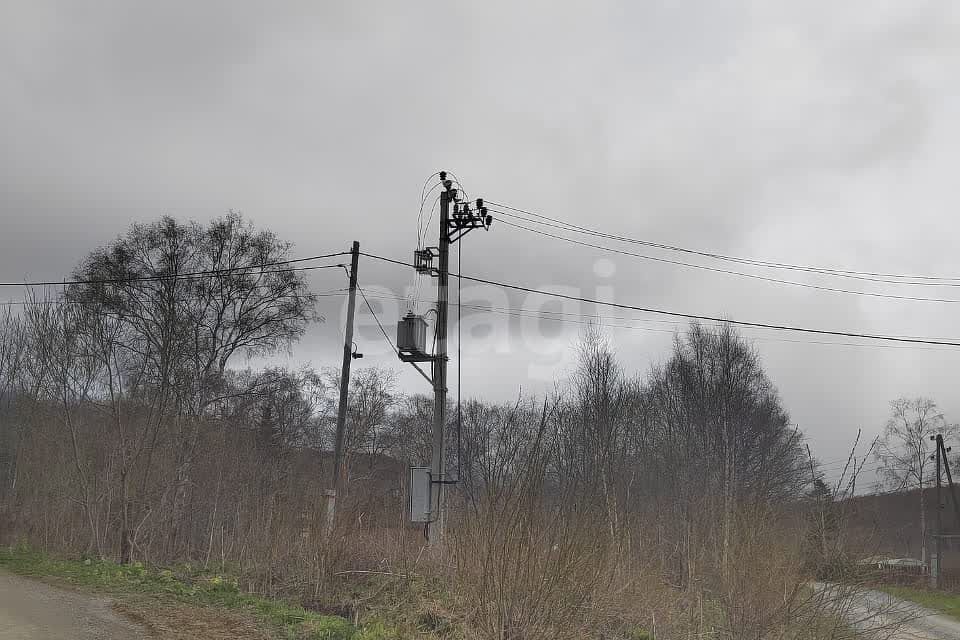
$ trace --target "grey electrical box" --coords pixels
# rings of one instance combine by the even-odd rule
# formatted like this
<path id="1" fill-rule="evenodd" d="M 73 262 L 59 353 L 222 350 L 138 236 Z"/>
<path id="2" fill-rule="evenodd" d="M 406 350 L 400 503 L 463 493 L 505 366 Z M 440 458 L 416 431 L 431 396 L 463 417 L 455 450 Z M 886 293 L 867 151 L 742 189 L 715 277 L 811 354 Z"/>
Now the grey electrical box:
<path id="1" fill-rule="evenodd" d="M 431 475 L 429 467 L 410 467 L 409 484 L 410 520 L 417 523 L 431 522 Z"/>
<path id="2" fill-rule="evenodd" d="M 397 329 L 397 346 L 399 351 L 403 353 L 418 354 L 425 354 L 427 324 L 423 316 L 417 316 L 411 312 L 398 322 Z"/>

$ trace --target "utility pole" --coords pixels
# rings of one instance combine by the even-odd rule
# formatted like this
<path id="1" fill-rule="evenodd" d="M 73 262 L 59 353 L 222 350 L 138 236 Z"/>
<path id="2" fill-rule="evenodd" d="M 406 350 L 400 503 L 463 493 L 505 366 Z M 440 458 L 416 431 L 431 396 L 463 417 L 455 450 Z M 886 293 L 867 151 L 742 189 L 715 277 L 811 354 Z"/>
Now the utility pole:
<path id="1" fill-rule="evenodd" d="M 930 438 L 935 440 L 936 451 L 935 456 L 936 463 L 935 467 L 936 479 L 936 513 L 935 556 L 931 580 L 932 586 L 936 589 L 940 589 L 942 581 L 941 573 L 942 561 L 942 536 L 943 532 L 942 523 L 942 512 L 943 508 L 941 488 L 942 486 L 941 475 L 941 463 L 942 435 L 938 434 Z"/>
<path id="2" fill-rule="evenodd" d="M 945 447 L 941 438 L 940 443 L 940 447 L 943 463 L 944 470 L 947 478 L 950 494 L 954 509 L 954 515 L 956 520 L 957 530 L 960 533 L 960 502 L 958 499 L 950 468 L 949 460 L 947 453 L 951 451 L 953 447 Z"/>
<path id="3" fill-rule="evenodd" d="M 327 530 L 332 530 L 335 518 L 337 494 L 342 478 L 343 452 L 351 362 L 355 355 L 353 351 L 353 339 L 359 253 L 359 241 L 353 241 L 351 251 L 351 265 L 349 275 L 349 288 L 345 336 L 340 382 L 340 390 L 335 441 L 334 462 L 332 472 L 332 487 L 327 493 Z"/>
<path id="4" fill-rule="evenodd" d="M 431 507 L 433 511 L 433 523 L 428 524 L 427 537 L 429 546 L 437 546 L 441 540 L 443 529 L 443 491 L 445 478 L 444 437 L 446 413 L 447 375 L 447 336 L 450 234 L 449 236 L 450 202 L 457 196 L 449 181 L 445 181 L 440 196 L 440 225 L 438 259 L 438 286 L 436 340 L 436 348 L 433 361 L 432 374 L 434 394 L 434 411 L 431 468 L 432 485 L 435 489 L 435 499 Z"/>
<path id="5" fill-rule="evenodd" d="M 434 351 L 429 354 L 425 342 L 426 321 L 423 316 L 410 313 L 398 322 L 397 354 L 401 361 L 412 364 L 432 385 L 434 392 L 434 406 L 431 459 L 428 482 L 422 485 L 411 480 L 411 521 L 425 523 L 428 546 L 436 548 L 440 547 L 444 525 L 443 485 L 456 483 L 460 479 L 448 480 L 445 473 L 445 432 L 448 358 L 447 351 L 449 269 L 449 247 L 475 228 L 489 229 L 493 220 L 480 198 L 475 201 L 475 209 L 471 209 L 471 204 L 459 198 L 459 191 L 444 171 L 439 171 L 441 185 L 439 246 L 419 248 L 414 251 L 414 267 L 418 273 L 438 277 L 438 286 Z M 417 364 L 423 362 L 431 362 L 431 375 L 427 375 Z M 425 486 L 429 488 L 429 496 L 415 493 Z M 429 504 L 428 513 L 416 505 Z M 438 258 L 437 267 L 433 266 L 433 258 Z"/>

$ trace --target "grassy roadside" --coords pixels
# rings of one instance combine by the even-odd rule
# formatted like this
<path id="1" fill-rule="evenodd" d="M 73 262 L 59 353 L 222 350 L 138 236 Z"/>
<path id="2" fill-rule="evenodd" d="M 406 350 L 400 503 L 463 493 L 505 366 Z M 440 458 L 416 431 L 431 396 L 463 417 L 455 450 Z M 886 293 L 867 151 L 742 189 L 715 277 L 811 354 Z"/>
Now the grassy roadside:
<path id="1" fill-rule="evenodd" d="M 876 589 L 898 598 L 912 602 L 929 609 L 946 615 L 960 621 L 960 595 L 926 590 L 914 587 L 896 586 L 881 586 Z"/>
<path id="2" fill-rule="evenodd" d="M 185 624 L 196 626 L 192 633 L 202 630 L 209 637 L 262 638 L 281 638 L 291 640 L 398 640 L 403 637 L 398 631 L 377 620 L 357 627 L 345 618 L 319 614 L 295 605 L 242 592 L 231 577 L 198 571 L 188 566 L 165 569 L 148 567 L 141 564 L 123 565 L 101 560 L 73 560 L 56 558 L 22 547 L 0 547 L 0 568 L 20 575 L 54 579 L 72 586 L 106 593 L 120 598 L 116 609 L 161 633 L 161 637 L 196 637 L 190 635 L 180 636 Z"/>

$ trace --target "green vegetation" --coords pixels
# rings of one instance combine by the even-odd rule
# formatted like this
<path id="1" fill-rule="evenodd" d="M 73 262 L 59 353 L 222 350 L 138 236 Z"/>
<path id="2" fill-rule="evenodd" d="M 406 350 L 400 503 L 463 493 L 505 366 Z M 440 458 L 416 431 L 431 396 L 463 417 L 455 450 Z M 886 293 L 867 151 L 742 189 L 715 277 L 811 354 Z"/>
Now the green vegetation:
<path id="1" fill-rule="evenodd" d="M 881 586 L 879 590 L 904 600 L 908 600 L 924 607 L 947 615 L 960 621 L 960 595 L 956 594 L 933 591 L 911 587 L 899 586 Z"/>
<path id="2" fill-rule="evenodd" d="M 397 631 L 379 621 L 357 627 L 345 618 L 319 614 L 286 602 L 264 598 L 241 591 L 235 578 L 203 571 L 188 565 L 171 568 L 153 568 L 140 563 L 122 565 L 107 561 L 90 559 L 74 560 L 54 558 L 23 546 L 0 548 L 0 567 L 21 575 L 58 578 L 72 585 L 118 594 L 145 594 L 197 606 L 223 608 L 247 613 L 265 625 L 272 628 L 283 638 L 301 640 L 393 640 L 401 637 Z"/>

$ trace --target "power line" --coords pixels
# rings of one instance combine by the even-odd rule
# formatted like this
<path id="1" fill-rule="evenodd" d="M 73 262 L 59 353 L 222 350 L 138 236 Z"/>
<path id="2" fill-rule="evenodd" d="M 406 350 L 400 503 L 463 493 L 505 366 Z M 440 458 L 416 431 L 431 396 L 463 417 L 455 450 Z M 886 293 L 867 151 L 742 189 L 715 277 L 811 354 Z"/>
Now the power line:
<path id="1" fill-rule="evenodd" d="M 24 306 L 69 304 L 94 306 L 103 304 L 102 302 L 94 300 L 78 300 L 56 299 L 32 300 L 25 299 L 23 300 L 0 300 L 0 306 Z M 284 294 L 273 297 L 276 299 L 303 299 L 340 296 L 346 295 L 347 289 L 343 288 L 320 291 L 316 293 L 298 294 Z M 203 297 L 196 295 L 191 296 L 174 298 L 173 302 L 184 302 L 190 300 L 197 300 Z M 253 284 L 254 287 L 261 288 L 267 287 L 270 285 L 260 284 Z"/>
<path id="2" fill-rule="evenodd" d="M 655 242 L 614 234 L 607 233 L 508 205 L 487 200 L 487 205 L 501 208 L 546 220 L 556 224 L 538 223 L 548 226 L 563 225 L 562 228 L 587 234 L 655 248 L 754 266 L 808 272 L 824 275 L 890 283 L 895 284 L 937 286 L 960 286 L 960 277 L 952 276 L 935 276 L 847 270 L 738 257 Z M 942 282 L 899 282 L 898 279 L 934 281 Z M 876 280 L 876 278 L 885 278 L 897 280 Z M 954 284 L 942 283 L 951 280 Z M 499 211 L 502 215 L 507 212 Z"/>
<path id="3" fill-rule="evenodd" d="M 416 246 L 417 250 L 422 249 L 425 236 L 425 228 L 423 224 L 423 214 L 425 202 L 433 192 L 433 191 L 442 186 L 440 182 L 435 183 L 428 191 L 427 186 L 431 179 L 440 175 L 439 171 L 428 177 L 423 186 L 421 192 L 421 197 L 417 221 L 417 241 Z M 413 277 L 414 298 L 419 295 L 420 287 L 420 278 L 418 273 L 414 272 Z M 436 200 L 431 208 L 430 216 L 432 220 L 432 209 L 436 204 Z"/>
<path id="4" fill-rule="evenodd" d="M 440 193 L 434 199 L 429 212 L 429 216 L 424 224 L 419 231 L 418 248 L 421 248 L 426 240 L 426 234 L 432 220 L 435 211 L 440 200 Z"/>
<path id="5" fill-rule="evenodd" d="M 298 263 L 346 255 L 346 251 L 331 254 L 234 267 L 173 274 L 169 274 L 146 276 L 138 276 L 123 278 L 79 279 L 56 281 L 48 281 L 0 282 L 0 286 L 30 287 L 51 286 L 60 286 L 86 284 L 116 284 L 211 277 L 217 277 L 237 272 L 243 272 L 267 267 Z M 256 275 L 343 267 L 342 263 L 333 265 L 322 265 L 265 271 L 258 271 Z"/>
<path id="6" fill-rule="evenodd" d="M 432 220 L 433 214 L 433 210 L 440 198 L 439 194 L 434 201 L 430 211 L 430 216 L 425 225 L 421 225 L 424 205 L 426 200 L 433 191 L 444 186 L 442 181 L 436 183 L 429 191 L 425 191 L 426 186 L 433 177 L 440 176 L 441 172 L 436 172 L 426 180 L 422 191 L 420 209 L 418 217 L 418 238 L 417 249 L 421 248 L 426 236 L 426 232 Z M 456 185 L 468 201 L 469 196 L 459 179 L 450 171 L 445 172 L 453 178 L 451 182 Z"/>
<path id="7" fill-rule="evenodd" d="M 683 318 L 690 320 L 700 320 L 749 327 L 823 335 L 915 344 L 924 344 L 940 346 L 960 347 L 960 341 L 950 340 L 939 340 L 931 338 L 872 334 L 851 331 L 829 330 L 759 322 L 728 319 L 712 316 L 680 312 L 599 300 L 553 292 L 543 291 L 529 287 L 460 274 L 451 274 L 452 276 L 479 283 L 556 298 L 641 312 Z M 409 263 L 369 253 L 364 253 L 367 257 L 402 266 L 413 267 Z"/>
<path id="8" fill-rule="evenodd" d="M 399 357 L 399 352 L 397 348 L 386 332 L 378 316 L 372 307 L 363 290 L 358 283 L 357 288 L 363 298 L 366 305 L 371 314 L 374 318 L 385 340 L 390 346 L 397 356 Z"/>
<path id="9" fill-rule="evenodd" d="M 849 458 L 843 458 L 824 460 L 818 460 L 814 458 L 815 462 L 823 467 L 837 466 L 841 466 L 848 463 L 852 464 L 854 460 L 864 460 L 863 456 L 856 456 Z M 870 457 L 873 458 L 872 454 Z"/>
<path id="10" fill-rule="evenodd" d="M 94 306 L 103 305 L 103 302 L 95 300 L 66 300 L 56 299 L 54 300 L 14 300 L 0 301 L 0 306 L 12 307 L 16 306 L 31 307 L 41 305 L 58 305 L 62 304 Z M 331 295 L 343 295 L 341 294 L 281 294 L 283 295 L 273 296 L 274 300 L 298 300 L 309 299 L 312 297 L 328 297 Z M 202 296 L 190 296 L 182 298 L 178 297 L 171 300 L 173 302 L 186 302 L 192 300 L 202 300 Z"/>
<path id="11" fill-rule="evenodd" d="M 857 332 L 815 329 L 795 326 L 728 319 L 711 316 L 678 312 L 591 299 L 583 297 L 543 291 L 519 285 L 508 284 L 460 274 L 451 274 L 475 282 L 543 295 L 575 301 L 676 317 L 680 317 L 692 320 L 705 320 L 742 326 L 825 335 L 910 343 L 960 347 L 960 341 L 943 341 L 924 338 L 918 338 L 859 333 Z"/>
<path id="12" fill-rule="evenodd" d="M 676 330 L 636 326 L 625 324 L 616 324 L 609 321 L 623 321 L 647 324 L 664 324 L 679 327 L 686 323 L 679 320 L 669 320 L 647 319 L 624 316 L 617 316 L 530 309 L 463 303 L 463 308 L 521 318 L 536 318 L 553 322 L 591 326 L 599 325 L 605 328 L 652 332 L 675 335 Z M 796 344 L 898 350 L 952 352 L 953 348 L 945 348 L 854 342 L 821 341 L 815 340 L 796 340 L 785 338 L 775 338 L 748 334 L 749 338 L 754 341 Z M 412 299 L 408 296 L 371 293 L 369 297 L 407 302 Z M 712 327 L 721 327 L 725 322 L 715 322 L 706 324 Z M 418 298 L 413 301 L 419 303 L 424 301 Z"/>
<path id="13" fill-rule="evenodd" d="M 421 201 L 421 210 L 418 219 L 418 235 L 417 250 L 422 249 L 426 242 L 427 233 L 435 210 L 442 194 L 438 194 L 434 200 L 429 213 L 429 217 L 425 225 L 420 226 L 420 219 L 422 219 L 423 207 L 424 201 Z M 418 297 L 421 289 L 421 280 L 419 272 L 414 272 L 414 297 Z M 427 192 L 426 198 L 430 195 L 436 187 L 441 185 L 439 183 Z"/>
<path id="14" fill-rule="evenodd" d="M 876 469 L 865 468 L 857 470 L 856 474 L 852 470 L 844 475 L 822 475 L 820 478 L 828 484 L 835 484 L 839 482 L 852 482 L 855 478 L 859 482 L 871 479 L 875 482 L 884 480 Z"/>
<path id="15" fill-rule="evenodd" d="M 851 471 L 854 467 L 853 461 L 848 465 L 843 464 L 831 465 L 823 465 L 818 468 L 822 471 L 829 471 L 833 473 L 837 473 L 842 472 L 845 468 Z M 863 462 L 863 468 L 875 469 L 874 470 L 883 468 L 887 465 L 881 462 L 866 460 L 868 461 L 857 461 L 857 468 L 861 468 L 859 463 Z"/>
<path id="16" fill-rule="evenodd" d="M 782 279 L 686 262 L 642 254 L 586 242 L 517 224 L 506 220 L 500 220 L 501 223 L 533 233 L 568 242 L 582 246 L 647 260 L 704 270 L 791 286 L 807 288 L 829 292 L 901 300 L 946 303 L 960 303 L 960 299 L 922 297 L 851 290 Z"/>
<path id="17" fill-rule="evenodd" d="M 422 248 L 425 232 L 425 227 L 429 227 L 429 220 L 425 226 L 423 220 L 424 205 L 434 190 L 441 186 L 438 182 L 428 192 L 427 190 L 421 200 L 418 216 L 417 227 L 417 247 L 418 249 Z M 436 205 L 439 199 L 439 194 L 434 201 L 430 213 L 432 220 L 432 210 Z"/>
<path id="18" fill-rule="evenodd" d="M 440 194 L 437 195 L 432 204 L 429 212 L 429 216 L 425 224 L 422 224 L 424 204 L 434 190 L 444 187 L 443 181 L 437 182 L 428 192 L 425 187 L 433 177 L 439 176 L 444 172 L 436 172 L 427 179 L 421 192 L 421 201 L 417 225 L 418 229 L 417 244 L 417 250 L 422 249 L 426 241 L 427 234 L 436 208 L 441 198 Z M 467 192 L 457 177 L 451 171 L 446 171 L 452 178 L 452 183 L 456 185 L 463 194 L 469 199 Z M 421 282 L 418 273 L 415 277 L 415 285 L 414 296 L 415 298 L 419 296 Z M 442 231 L 446 234 L 446 229 Z"/>
<path id="19" fill-rule="evenodd" d="M 427 178 L 424 183 L 421 190 L 421 203 L 426 199 L 426 191 L 427 187 L 432 179 L 440 175 L 440 171 L 436 171 Z"/>
<path id="20" fill-rule="evenodd" d="M 635 322 L 646 324 L 665 324 L 679 327 L 685 324 L 683 321 L 634 318 L 622 316 L 609 316 L 593 314 L 527 309 L 463 303 L 462 308 L 514 317 L 537 319 L 560 323 L 587 326 L 601 326 L 608 329 L 616 329 L 666 334 L 672 335 L 676 334 L 676 329 L 662 329 L 645 326 L 612 323 L 611 320 Z M 748 334 L 749 340 L 770 343 L 779 343 L 846 347 L 896 350 L 953 352 L 952 348 L 945 348 L 872 343 L 807 340 L 797 340 L 785 338 L 777 338 Z M 410 301 L 410 297 L 406 296 L 370 293 L 370 297 L 405 302 Z M 720 327 L 723 323 L 707 323 L 707 326 Z M 415 302 L 424 302 L 418 298 Z"/>

